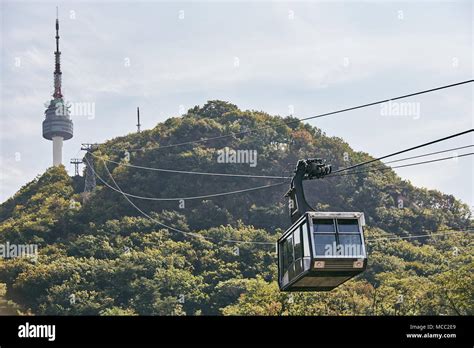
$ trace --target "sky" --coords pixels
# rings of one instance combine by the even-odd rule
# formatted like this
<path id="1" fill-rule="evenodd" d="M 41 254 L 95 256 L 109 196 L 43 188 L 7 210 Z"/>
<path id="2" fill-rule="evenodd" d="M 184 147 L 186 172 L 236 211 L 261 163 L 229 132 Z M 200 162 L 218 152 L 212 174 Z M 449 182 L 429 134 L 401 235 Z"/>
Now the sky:
<path id="1" fill-rule="evenodd" d="M 53 91 L 56 5 L 59 5 L 61 58 L 63 77 L 63 94 L 73 107 L 74 137 L 64 142 L 63 161 L 70 174 L 75 171 L 69 159 L 82 156 L 81 143 L 100 142 L 136 131 L 136 107 L 140 106 L 142 129 L 149 129 L 170 117 L 179 116 L 192 107 L 217 99 L 228 101 L 242 109 L 261 110 L 275 115 L 305 117 L 470 79 L 473 75 L 473 3 L 469 1 L 342 1 L 332 2 L 310 1 L 289 2 L 281 1 L 195 1 L 191 2 L 143 1 L 57 1 L 3 1 L 1 7 L 0 203 L 9 198 L 21 187 L 52 165 L 52 143 L 42 138 L 41 130 L 45 106 Z M 353 149 L 379 156 L 473 128 L 473 83 L 402 100 L 405 104 L 392 105 L 389 109 L 377 106 L 309 121 L 329 135 L 343 138 Z M 452 194 L 474 208 L 474 157 L 463 157 L 442 162 L 398 169 L 397 174 L 416 185 Z M 408 154 L 415 155 L 473 144 L 473 135 L 467 135 Z M 471 148 L 456 153 L 474 152 Z M 437 157 L 456 155 L 451 152 Z"/>

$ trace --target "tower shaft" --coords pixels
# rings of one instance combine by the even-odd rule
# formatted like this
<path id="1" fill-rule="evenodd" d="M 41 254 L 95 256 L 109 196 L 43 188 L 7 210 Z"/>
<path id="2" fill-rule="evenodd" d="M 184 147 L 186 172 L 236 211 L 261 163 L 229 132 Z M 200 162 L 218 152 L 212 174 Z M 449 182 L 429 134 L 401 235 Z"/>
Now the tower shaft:
<path id="1" fill-rule="evenodd" d="M 58 166 L 62 164 L 62 152 L 63 142 L 63 138 L 59 136 L 54 136 L 52 137 L 53 145 L 53 166 Z"/>

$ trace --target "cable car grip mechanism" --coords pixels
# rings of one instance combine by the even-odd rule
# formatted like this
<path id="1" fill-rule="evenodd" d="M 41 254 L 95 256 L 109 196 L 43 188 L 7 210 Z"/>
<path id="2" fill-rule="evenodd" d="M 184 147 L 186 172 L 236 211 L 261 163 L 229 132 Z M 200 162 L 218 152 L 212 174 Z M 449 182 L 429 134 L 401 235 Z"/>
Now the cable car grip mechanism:
<path id="1" fill-rule="evenodd" d="M 289 209 L 291 222 L 294 223 L 304 214 L 309 211 L 314 211 L 314 209 L 307 203 L 304 192 L 303 184 L 303 180 L 308 180 L 319 179 L 331 173 L 331 165 L 326 164 L 324 160 L 319 158 L 314 158 L 312 159 L 307 159 L 299 160 L 296 166 L 295 173 L 291 181 L 290 187 L 289 191 L 285 194 L 285 197 L 289 197 Z"/>

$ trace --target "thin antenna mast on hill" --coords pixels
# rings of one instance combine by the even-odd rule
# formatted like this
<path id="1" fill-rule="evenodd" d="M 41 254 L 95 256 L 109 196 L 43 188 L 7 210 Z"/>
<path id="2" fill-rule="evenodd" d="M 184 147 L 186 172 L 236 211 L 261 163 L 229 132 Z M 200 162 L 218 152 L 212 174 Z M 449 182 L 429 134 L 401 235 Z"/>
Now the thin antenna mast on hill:
<path id="1" fill-rule="evenodd" d="M 137 132 L 140 133 L 141 131 L 140 116 L 140 111 L 138 106 L 137 109 Z"/>

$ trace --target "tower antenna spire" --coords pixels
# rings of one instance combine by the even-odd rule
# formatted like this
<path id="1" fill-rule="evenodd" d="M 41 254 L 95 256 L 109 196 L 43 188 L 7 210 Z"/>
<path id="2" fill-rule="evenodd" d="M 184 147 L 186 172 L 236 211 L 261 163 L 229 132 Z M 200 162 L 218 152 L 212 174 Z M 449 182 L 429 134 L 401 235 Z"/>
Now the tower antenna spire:
<path id="1" fill-rule="evenodd" d="M 60 57 L 61 53 L 59 49 L 59 22 L 58 7 L 56 7 L 56 12 L 57 16 L 56 21 L 56 37 L 55 35 L 56 43 L 55 60 L 54 83 L 54 91 L 53 96 L 56 100 L 57 99 L 62 97 L 61 84 L 61 77 L 62 75 L 60 63 Z"/>

